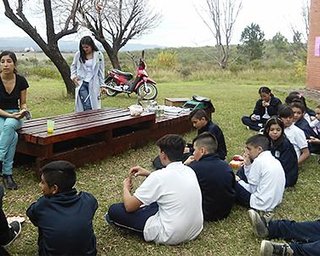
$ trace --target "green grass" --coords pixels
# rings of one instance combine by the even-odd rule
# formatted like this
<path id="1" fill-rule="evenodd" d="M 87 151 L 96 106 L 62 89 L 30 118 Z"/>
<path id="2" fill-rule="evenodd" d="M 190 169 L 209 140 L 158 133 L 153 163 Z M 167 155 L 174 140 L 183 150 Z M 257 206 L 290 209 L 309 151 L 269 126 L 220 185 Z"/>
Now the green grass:
<path id="1" fill-rule="evenodd" d="M 111 204 L 122 200 L 122 182 L 131 166 L 138 164 L 151 169 L 151 160 L 157 155 L 157 148 L 152 143 L 142 148 L 135 150 L 130 150 L 120 155 L 107 158 L 103 161 L 89 164 L 78 169 L 76 189 L 91 192 L 97 198 L 99 205 L 94 221 L 95 232 L 97 237 L 98 255 L 224 255 L 258 255 L 260 240 L 253 236 L 248 220 L 246 209 L 235 206 L 230 216 L 225 220 L 213 223 L 205 223 L 203 231 L 195 241 L 176 246 L 166 246 L 147 243 L 126 232 L 120 231 L 106 224 L 104 220 L 104 215 Z M 184 82 L 164 82 L 158 84 L 159 92 L 158 103 L 163 104 L 165 97 L 190 97 L 194 95 L 206 96 L 211 99 L 216 108 L 216 112 L 213 116 L 214 121 L 218 123 L 224 132 L 228 149 L 228 161 L 232 155 L 241 153 L 246 138 L 255 133 L 245 129 L 240 120 L 241 116 L 245 114 L 250 114 L 258 96 L 257 91 L 262 82 L 258 75 L 252 74 L 244 79 L 231 76 L 202 81 Z M 320 211 L 319 200 L 319 166 L 316 162 L 317 158 L 313 156 L 301 168 L 298 183 L 295 188 L 286 190 L 283 202 L 275 211 L 275 218 L 293 218 L 297 220 L 316 219 Z M 31 86 L 28 92 L 28 105 L 34 117 L 43 117 L 72 112 L 74 108 L 74 100 L 66 95 L 64 86 L 61 81 L 29 78 L 29 82 Z M 14 168 L 14 176 L 20 186 L 17 191 L 7 191 L 4 200 L 4 210 L 8 216 L 25 215 L 26 208 L 41 195 L 37 180 L 32 169 L 27 166 L 19 166 Z M 37 255 L 37 230 L 28 220 L 24 223 L 21 235 L 9 249 L 11 255 Z M 268 84 L 264 73 L 263 83 L 267 84 L 282 101 L 289 90 L 304 88 L 303 84 L 292 79 L 288 81 L 285 75 L 275 77 L 271 75 Z M 135 94 L 130 98 L 125 95 L 118 95 L 114 98 L 104 97 L 103 102 L 103 107 L 126 107 L 137 102 Z M 184 135 L 188 142 L 195 136 L 195 132 L 191 132 Z M 311 108 L 315 106 L 316 102 L 309 101 Z M 143 180 L 138 178 L 136 186 Z"/>

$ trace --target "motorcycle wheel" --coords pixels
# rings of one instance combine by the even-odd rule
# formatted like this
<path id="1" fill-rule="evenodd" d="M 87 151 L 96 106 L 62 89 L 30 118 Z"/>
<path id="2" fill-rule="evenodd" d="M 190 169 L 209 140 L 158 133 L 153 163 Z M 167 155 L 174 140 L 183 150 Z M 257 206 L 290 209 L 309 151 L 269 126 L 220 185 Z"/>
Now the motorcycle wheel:
<path id="1" fill-rule="evenodd" d="M 156 84 L 149 83 L 145 83 L 147 84 L 143 84 L 138 88 L 137 93 L 140 98 L 144 100 L 153 100 L 157 97 L 158 91 L 156 86 L 154 85 Z"/>
<path id="2" fill-rule="evenodd" d="M 106 88 L 106 94 L 111 97 L 113 97 L 117 95 L 118 93 L 117 91 L 113 90 L 110 88 Z M 111 87 L 113 87 L 117 85 L 114 81 L 110 80 L 112 81 L 106 81 L 105 84 Z"/>

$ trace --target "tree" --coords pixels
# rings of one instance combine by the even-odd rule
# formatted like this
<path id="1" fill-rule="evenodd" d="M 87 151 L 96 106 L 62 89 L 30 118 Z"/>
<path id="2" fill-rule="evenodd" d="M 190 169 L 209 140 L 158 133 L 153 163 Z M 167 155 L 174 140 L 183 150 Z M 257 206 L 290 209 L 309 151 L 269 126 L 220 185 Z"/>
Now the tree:
<path id="1" fill-rule="evenodd" d="M 146 33 L 157 25 L 160 18 L 160 14 L 154 14 L 148 6 L 148 0 L 83 0 L 79 9 L 80 16 L 79 19 L 82 25 L 89 29 L 97 40 L 102 44 L 114 68 L 120 69 L 120 65 L 118 55 L 119 50 L 127 44 L 129 40 L 136 38 Z"/>
<path id="2" fill-rule="evenodd" d="M 206 0 L 208 11 L 209 17 L 209 21 L 205 18 L 201 17 L 203 21 L 207 26 L 209 28 L 215 39 L 215 45 L 217 52 L 216 60 L 219 65 L 223 69 L 227 67 L 228 62 L 230 55 L 230 44 L 232 36 L 234 25 L 240 11 L 242 7 L 242 0 Z"/>
<path id="3" fill-rule="evenodd" d="M 288 49 L 289 44 L 287 38 L 284 36 L 279 32 L 271 39 L 273 45 L 279 54 L 280 54 L 284 52 Z"/>
<path id="4" fill-rule="evenodd" d="M 249 58 L 250 61 L 257 59 L 261 59 L 263 55 L 264 45 L 264 41 L 265 41 L 264 37 L 264 33 L 265 32 L 261 31 L 259 24 L 251 23 L 251 25 L 247 26 L 241 34 L 241 38 L 240 40 L 243 44 L 240 48 Z"/>
<path id="5" fill-rule="evenodd" d="M 72 81 L 70 78 L 70 69 L 68 64 L 60 52 L 58 45 L 58 41 L 63 37 L 77 32 L 78 27 L 78 23 L 76 20 L 76 11 L 81 0 L 74 0 L 69 11 L 65 8 L 61 9 L 61 6 L 57 5 L 56 4 L 54 10 L 52 0 L 44 0 L 42 1 L 44 9 L 44 23 L 46 26 L 46 40 L 43 39 L 37 30 L 36 26 L 31 24 L 25 15 L 24 10 L 28 1 L 19 0 L 15 1 L 11 0 L 3 0 L 5 10 L 5 14 L 15 25 L 19 27 L 33 39 L 54 64 L 59 71 L 66 86 L 67 91 L 70 95 L 74 93 L 74 86 Z M 59 32 L 57 32 L 57 26 L 54 21 L 54 17 L 63 17 L 64 21 L 59 24 L 63 24 Z M 15 14 L 11 6 L 16 5 L 16 12 Z M 30 3 L 34 8 L 34 2 Z M 55 10 L 55 13 L 52 11 Z"/>

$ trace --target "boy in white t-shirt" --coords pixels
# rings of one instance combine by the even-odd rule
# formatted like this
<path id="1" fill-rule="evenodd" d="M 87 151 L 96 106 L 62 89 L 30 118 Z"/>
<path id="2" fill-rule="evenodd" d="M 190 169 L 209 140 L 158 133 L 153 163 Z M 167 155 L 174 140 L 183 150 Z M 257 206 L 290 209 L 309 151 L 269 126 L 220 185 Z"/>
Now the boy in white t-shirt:
<path id="1" fill-rule="evenodd" d="M 241 205 L 261 211 L 268 212 L 272 211 L 282 200 L 285 187 L 285 174 L 281 163 L 273 156 L 269 150 L 269 139 L 263 135 L 258 134 L 251 137 L 246 141 L 245 153 L 243 154 L 244 160 L 244 172 L 243 177 L 236 176 L 237 183 L 235 187 L 236 193 L 236 201 Z"/>
<path id="2" fill-rule="evenodd" d="M 160 161 L 166 168 L 151 172 L 139 166 L 131 168 L 129 172 L 129 177 L 124 180 L 123 187 L 123 203 L 115 204 L 111 205 L 106 215 L 106 219 L 108 223 L 137 232 L 142 235 L 146 241 L 153 241 L 157 243 L 168 244 L 176 244 L 195 239 L 199 234 L 203 227 L 203 223 L 202 202 L 201 193 L 197 178 L 193 170 L 181 162 L 182 157 L 185 145 L 185 142 L 182 137 L 178 135 L 169 134 L 164 136 L 157 141 L 157 145 L 160 149 Z M 132 182 L 132 177 L 142 176 L 147 177 L 144 181 L 137 189 L 133 195 L 131 194 Z"/>
<path id="3" fill-rule="evenodd" d="M 285 134 L 289 140 L 293 145 L 297 155 L 299 165 L 305 161 L 310 155 L 310 152 L 308 147 L 308 143 L 304 132 L 300 128 L 295 125 L 294 124 L 294 119 L 293 121 L 294 113 L 291 107 L 286 105 L 283 105 L 279 110 L 279 116 L 282 121 L 283 121 L 285 129 L 284 130 Z"/>

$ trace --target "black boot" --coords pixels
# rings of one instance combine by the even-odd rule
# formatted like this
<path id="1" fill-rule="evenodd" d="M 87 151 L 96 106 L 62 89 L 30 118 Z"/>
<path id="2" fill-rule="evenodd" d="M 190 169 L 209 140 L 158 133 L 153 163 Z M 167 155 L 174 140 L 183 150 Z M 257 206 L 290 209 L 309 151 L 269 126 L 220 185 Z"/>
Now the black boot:
<path id="1" fill-rule="evenodd" d="M 17 185 L 13 179 L 12 175 L 7 175 L 3 174 L 3 182 L 6 189 L 15 190 L 17 190 L 18 186 Z"/>

